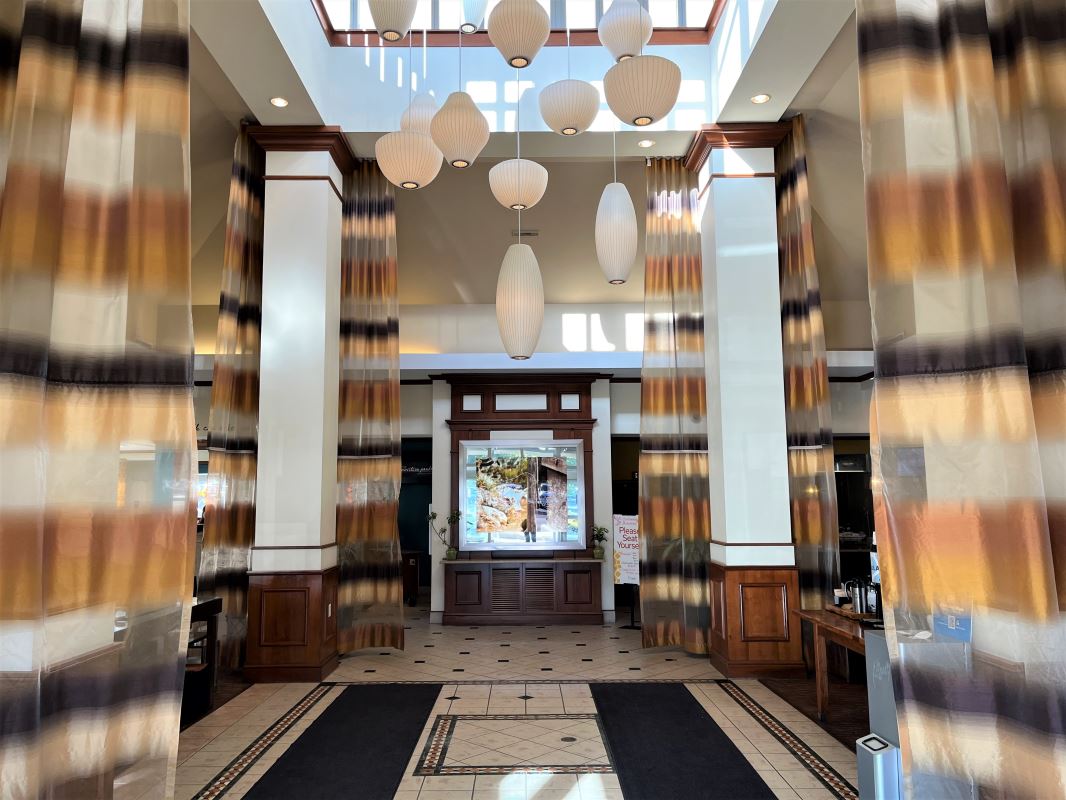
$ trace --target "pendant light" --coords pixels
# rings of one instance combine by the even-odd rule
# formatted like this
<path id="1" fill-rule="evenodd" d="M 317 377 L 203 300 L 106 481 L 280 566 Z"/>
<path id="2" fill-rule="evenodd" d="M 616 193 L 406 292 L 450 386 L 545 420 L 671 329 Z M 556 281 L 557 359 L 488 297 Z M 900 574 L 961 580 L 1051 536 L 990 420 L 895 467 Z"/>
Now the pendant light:
<path id="1" fill-rule="evenodd" d="M 516 243 L 509 246 L 502 263 L 498 279 L 496 298 L 496 310 L 498 326 L 505 350 L 513 360 L 526 360 L 531 357 L 538 343 L 543 323 L 544 307 L 543 285 L 538 263 L 532 248 L 522 243 Z"/>
<path id="2" fill-rule="evenodd" d="M 487 26 L 489 38 L 510 66 L 521 68 L 527 67 L 548 39 L 551 25 L 549 15 L 537 0 L 501 0 L 490 13 Z"/>
<path id="3" fill-rule="evenodd" d="M 640 127 L 650 125 L 666 116 L 674 106 L 678 96 L 681 80 L 681 71 L 675 63 L 662 57 L 650 55 L 638 55 L 632 58 L 618 62 L 609 69 L 604 78 L 604 91 L 607 102 L 612 111 L 623 123 Z"/>
<path id="4" fill-rule="evenodd" d="M 641 53 L 643 48 L 650 40 L 653 30 L 652 18 L 649 13 L 638 0 L 615 0 L 605 12 L 598 25 L 598 33 L 601 44 L 609 50 L 616 61 L 632 58 Z"/>
<path id="5" fill-rule="evenodd" d="M 556 132 L 566 136 L 576 135 L 586 130 L 594 121 L 600 107 L 600 97 L 598 91 L 590 84 L 584 81 L 571 79 L 570 58 L 570 33 L 567 27 L 567 79 L 553 83 L 542 89 L 539 95 L 539 103 L 541 114 L 547 126 Z"/>
<path id="6" fill-rule="evenodd" d="M 450 94 L 443 106 L 432 119 L 431 132 L 433 140 L 443 153 L 448 163 L 457 168 L 467 168 L 474 162 L 489 140 L 489 124 L 469 94 L 462 90 L 462 34 L 459 34 L 459 91 Z"/>
<path id="7" fill-rule="evenodd" d="M 595 236 L 597 258 L 601 268 L 609 283 L 613 285 L 625 284 L 637 254 L 638 235 L 635 209 L 627 187 L 617 179 L 617 158 L 614 132 L 612 138 L 614 154 L 614 181 L 605 186 L 600 199 L 596 217 Z"/>
<path id="8" fill-rule="evenodd" d="M 389 43 L 399 41 L 407 35 L 410 29 L 417 7 L 418 0 L 369 0 L 369 9 L 377 31 L 380 37 Z"/>
<path id="9" fill-rule="evenodd" d="M 516 75 L 516 84 L 518 84 L 518 94 L 516 118 L 516 158 L 501 162 L 490 169 L 489 176 L 490 188 L 494 196 L 504 207 L 519 211 L 531 208 L 539 202 L 545 192 L 548 178 L 548 171 L 537 162 L 521 158 L 521 87 Z"/>
<path id="10" fill-rule="evenodd" d="M 463 0 L 462 5 L 462 23 L 460 27 L 460 31 L 465 34 L 470 34 L 475 32 L 480 28 L 484 18 L 487 5 L 487 0 Z"/>
<path id="11" fill-rule="evenodd" d="M 411 97 L 414 83 L 408 75 L 410 105 L 401 118 L 401 130 L 389 133 L 379 138 L 375 144 L 375 154 L 381 171 L 389 181 L 400 188 L 409 189 L 423 188 L 433 181 L 441 168 L 442 154 L 425 128 L 427 114 L 431 115 L 435 104 L 429 95 L 421 95 L 417 98 Z M 411 42 L 409 42 L 409 64 L 412 51 Z"/>

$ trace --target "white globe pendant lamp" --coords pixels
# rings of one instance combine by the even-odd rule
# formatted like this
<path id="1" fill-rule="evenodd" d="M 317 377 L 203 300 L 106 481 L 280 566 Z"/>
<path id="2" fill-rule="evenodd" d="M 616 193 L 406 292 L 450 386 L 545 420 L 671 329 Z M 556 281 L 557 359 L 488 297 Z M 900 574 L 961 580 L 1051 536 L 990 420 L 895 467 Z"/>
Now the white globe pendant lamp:
<path id="1" fill-rule="evenodd" d="M 487 0 L 463 0 L 462 7 L 462 22 L 460 26 L 461 33 L 470 34 L 476 32 L 481 26 L 484 19 L 487 6 Z"/>
<path id="2" fill-rule="evenodd" d="M 551 25 L 549 15 L 537 0 L 501 0 L 490 13 L 487 25 L 489 39 L 511 67 L 524 68 L 529 65 L 548 39 Z"/>
<path id="3" fill-rule="evenodd" d="M 401 118 L 401 130 L 411 130 L 426 134 L 431 134 L 430 125 L 437 111 L 436 99 L 427 93 L 420 93 L 414 97 L 409 106 L 404 112 Z"/>
<path id="4" fill-rule="evenodd" d="M 415 130 L 402 130 L 386 134 L 379 138 L 375 145 L 375 154 L 381 171 L 390 182 L 403 189 L 416 189 L 426 187 L 438 175 L 442 161 L 442 154 L 430 136 Z"/>
<path id="5" fill-rule="evenodd" d="M 369 0 L 369 9 L 379 36 L 386 41 L 391 42 L 399 41 L 407 35 L 410 29 L 417 7 L 418 0 Z"/>
<path id="6" fill-rule="evenodd" d="M 496 307 L 498 326 L 505 350 L 512 359 L 525 360 L 531 357 L 538 343 L 543 323 L 544 307 L 543 285 L 538 263 L 533 251 L 528 245 L 517 243 L 509 246 L 502 263 L 497 283 Z"/>
<path id="7" fill-rule="evenodd" d="M 599 39 L 617 61 L 628 59 L 639 55 L 652 36 L 653 24 L 650 14 L 637 0 L 615 0 L 602 16 L 598 26 Z"/>
<path id="8" fill-rule="evenodd" d="M 431 129 L 433 140 L 441 150 L 449 164 L 457 168 L 467 168 L 474 162 L 489 140 L 489 129 L 488 122 L 468 93 L 460 91 L 451 94 L 432 120 Z"/>
<path id="9" fill-rule="evenodd" d="M 515 158 L 498 163 L 490 169 L 489 176 L 490 188 L 495 198 L 505 207 L 514 210 L 526 210 L 536 205 L 543 198 L 548 179 L 548 172 L 543 166 L 536 162 L 527 159 Z"/>
<path id="10" fill-rule="evenodd" d="M 604 274 L 610 284 L 619 285 L 626 282 L 637 255 L 638 232 L 636 215 L 633 203 L 627 188 L 621 182 L 613 182 L 606 185 L 600 199 L 596 217 L 595 235 L 597 259 Z"/>
<path id="11" fill-rule="evenodd" d="M 649 55 L 639 55 L 632 58 L 618 62 L 607 71 L 604 80 L 604 91 L 607 102 L 612 111 L 623 123 L 640 127 L 651 125 L 666 116 L 676 103 L 681 83 L 681 71 L 675 63 L 662 57 Z"/>

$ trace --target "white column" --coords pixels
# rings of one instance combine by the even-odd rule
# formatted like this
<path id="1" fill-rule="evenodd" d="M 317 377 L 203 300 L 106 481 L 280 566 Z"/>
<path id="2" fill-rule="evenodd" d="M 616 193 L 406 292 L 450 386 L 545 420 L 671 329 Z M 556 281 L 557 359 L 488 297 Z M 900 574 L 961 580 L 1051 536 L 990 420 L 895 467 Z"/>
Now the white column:
<path id="1" fill-rule="evenodd" d="M 594 519 L 587 524 L 587 528 L 594 524 L 612 528 L 613 508 L 613 492 L 611 446 L 611 405 L 610 382 L 606 379 L 598 379 L 591 384 L 591 415 L 596 421 L 592 430 L 593 468 L 593 499 Z M 612 623 L 615 619 L 613 572 L 613 537 L 609 536 L 604 548 L 604 565 L 602 569 L 602 606 L 605 623 Z"/>
<path id="2" fill-rule="evenodd" d="M 702 206 L 702 250 L 704 274 L 705 331 L 712 522 L 711 561 L 728 566 L 794 566 L 789 505 L 780 312 L 773 149 L 715 149 L 704 168 Z"/>
<path id="3" fill-rule="evenodd" d="M 451 386 L 444 380 L 434 380 L 432 387 L 432 496 L 430 510 L 437 513 L 437 526 L 447 525 L 446 519 L 456 503 L 452 485 L 451 431 L 447 423 L 451 410 Z M 446 547 L 427 528 L 427 536 L 431 537 L 429 543 L 429 550 L 431 562 L 431 600 L 430 623 L 442 624 L 444 609 L 445 580 L 443 560 Z"/>
<path id="4" fill-rule="evenodd" d="M 252 572 L 319 571 L 336 565 L 336 503 L 339 370 L 340 268 L 342 206 L 339 191 L 343 179 L 329 152 L 295 152 L 273 151 L 267 153 L 264 219 L 262 329 L 255 545 L 252 556 Z"/>

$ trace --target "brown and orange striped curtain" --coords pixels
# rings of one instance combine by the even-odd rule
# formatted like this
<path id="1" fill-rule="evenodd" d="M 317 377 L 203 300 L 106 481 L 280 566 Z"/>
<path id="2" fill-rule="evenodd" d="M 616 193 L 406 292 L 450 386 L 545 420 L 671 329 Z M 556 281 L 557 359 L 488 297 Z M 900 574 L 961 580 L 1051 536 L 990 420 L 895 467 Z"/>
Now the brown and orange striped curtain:
<path id="1" fill-rule="evenodd" d="M 265 152 L 242 130 L 235 144 L 228 203 L 208 439 L 209 456 L 207 498 L 197 591 L 199 600 L 221 597 L 224 605 L 219 627 L 220 663 L 233 670 L 243 666 L 247 623 L 248 574 L 251 549 L 254 543 L 258 429 L 263 221 Z"/>
<path id="2" fill-rule="evenodd" d="M 338 649 L 343 653 L 366 647 L 404 647 L 401 560 L 397 518 L 401 474 L 400 447 L 398 300 L 394 192 L 374 161 L 363 161 L 345 178 L 342 228 L 340 378 L 337 531 L 338 557 Z"/>
<path id="3" fill-rule="evenodd" d="M 639 503 L 641 546 L 641 602 L 643 641 L 645 647 L 680 645 L 690 653 L 709 653 L 709 593 L 708 570 L 711 529 L 708 468 L 702 267 L 696 174 L 687 170 L 680 159 L 652 159 L 647 168 L 645 308 L 645 336 L 641 383 L 641 451 L 639 469 Z"/>
<path id="4" fill-rule="evenodd" d="M 858 9 L 861 95 L 876 373 L 873 409 L 876 516 L 908 797 L 1060 798 L 1066 796 L 1066 376 L 1066 3 L 1062 0 L 859 0 Z"/>
<path id="5" fill-rule="evenodd" d="M 127 796 L 164 799 L 173 788 L 195 535 L 195 427 L 192 402 L 193 337 L 190 304 L 188 56 L 188 0 L 103 2 L 7 0 L 0 4 L 0 596 L 0 795 L 7 798 Z"/>
<path id="6" fill-rule="evenodd" d="M 782 336 L 791 521 L 800 581 L 801 607 L 820 610 L 831 597 L 839 576 L 839 545 L 831 415 L 825 340 L 812 225 L 812 211 L 808 189 L 806 136 L 803 116 L 791 119 L 791 131 L 775 150 Z"/>

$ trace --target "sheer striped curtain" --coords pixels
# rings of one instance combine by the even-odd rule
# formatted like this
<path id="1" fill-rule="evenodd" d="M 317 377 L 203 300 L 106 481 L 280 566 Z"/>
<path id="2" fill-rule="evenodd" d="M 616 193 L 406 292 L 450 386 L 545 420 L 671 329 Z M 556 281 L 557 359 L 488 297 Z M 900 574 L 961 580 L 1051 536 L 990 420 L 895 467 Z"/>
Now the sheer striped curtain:
<path id="1" fill-rule="evenodd" d="M 697 215 L 697 175 L 685 169 L 680 159 L 653 159 L 647 169 L 646 263 L 645 284 L 645 338 L 641 382 L 641 451 L 639 469 L 641 556 L 641 601 L 643 646 L 681 645 L 690 653 L 709 653 L 709 596 L 708 568 L 711 533 L 708 467 L 701 245 Z"/>
<path id="2" fill-rule="evenodd" d="M 805 122 L 801 115 L 791 119 L 792 131 L 775 149 L 783 362 L 791 519 L 800 581 L 801 607 L 820 610 L 831 597 L 839 576 L 839 542 L 830 401 L 824 330 L 808 188 Z"/>
<path id="3" fill-rule="evenodd" d="M 221 597 L 224 605 L 219 630 L 222 664 L 234 670 L 243 666 L 247 624 L 248 573 L 255 526 L 263 250 L 263 219 L 265 152 L 242 130 L 235 144 L 228 204 L 209 426 L 208 493 L 198 583 L 198 600 Z"/>
<path id="4" fill-rule="evenodd" d="M 130 796 L 161 799 L 172 791 L 186 644 L 185 604 L 191 595 L 195 516 L 189 230 L 188 5 L 186 0 L 103 2 L 7 0 L 0 4 L 0 596 L 0 794 L 7 798 Z"/>
<path id="5" fill-rule="evenodd" d="M 341 376 L 339 422 L 337 534 L 338 552 L 338 646 L 342 653 L 365 647 L 404 647 L 400 542 L 397 523 L 400 471 L 398 300 L 395 208 L 392 188 L 373 161 L 364 161 L 345 179 L 342 230 L 341 343 Z"/>
<path id="6" fill-rule="evenodd" d="M 859 0 L 860 74 L 876 372 L 873 413 L 877 528 L 909 796 L 915 798 L 995 797 L 1046 798 L 1066 796 L 1066 633 L 1062 615 L 1066 592 L 1066 69 L 1066 4 L 1060 0 Z"/>

